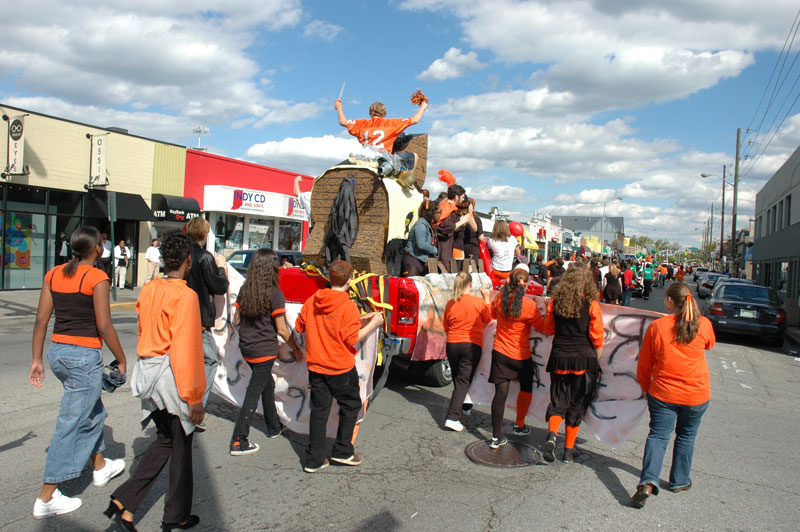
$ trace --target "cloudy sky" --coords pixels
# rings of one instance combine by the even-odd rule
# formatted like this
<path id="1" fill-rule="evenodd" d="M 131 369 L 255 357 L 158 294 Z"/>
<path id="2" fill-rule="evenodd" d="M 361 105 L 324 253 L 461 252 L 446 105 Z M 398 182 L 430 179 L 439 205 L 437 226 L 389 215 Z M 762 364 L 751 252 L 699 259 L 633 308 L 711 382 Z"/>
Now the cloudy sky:
<path id="1" fill-rule="evenodd" d="M 383 100 L 391 116 L 404 117 L 415 113 L 408 97 L 420 87 L 432 104 L 420 123 L 407 131 L 430 133 L 428 187 L 437 192 L 443 185 L 436 180 L 438 168 L 449 169 L 486 210 L 495 205 L 523 221 L 536 212 L 602 214 L 625 217 L 627 232 L 697 246 L 712 201 L 718 213 L 722 182 L 698 177 L 701 172 L 720 174 L 725 164 L 732 175 L 737 127 L 743 136 L 738 226 L 753 217 L 755 193 L 800 144 L 800 70 L 796 4 L 785 0 L 539 0 L 413 0 L 369 1 L 233 0 L 219 1 L 29 0 L 4 7 L 4 43 L 0 51 L 0 103 L 102 126 L 124 127 L 134 134 L 197 146 L 191 127 L 200 123 L 211 129 L 201 142 L 213 152 L 315 176 L 344 157 L 358 144 L 338 125 L 332 105 L 345 81 L 344 110 L 349 118 L 365 117 L 371 101 Z"/>

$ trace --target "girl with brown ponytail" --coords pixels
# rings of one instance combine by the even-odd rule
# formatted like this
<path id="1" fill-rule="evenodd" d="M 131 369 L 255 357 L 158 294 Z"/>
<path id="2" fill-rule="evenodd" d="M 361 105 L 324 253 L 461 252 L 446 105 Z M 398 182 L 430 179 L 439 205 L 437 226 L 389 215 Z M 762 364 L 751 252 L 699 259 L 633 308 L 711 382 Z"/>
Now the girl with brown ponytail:
<path id="1" fill-rule="evenodd" d="M 673 458 L 669 479 L 669 489 L 674 492 L 691 489 L 692 483 L 690 476 L 695 438 L 703 415 L 707 409 L 711 395 L 708 368 L 705 358 L 705 351 L 714 348 L 715 338 L 710 321 L 700 314 L 689 286 L 682 282 L 672 282 L 666 290 L 665 307 L 670 314 L 651 323 L 646 332 L 639 353 L 637 377 L 647 402 L 650 415 L 650 430 L 646 443 L 640 481 L 630 503 L 640 509 L 651 494 L 657 494 L 660 474 L 666 449 L 674 428 L 676 435 L 673 450 Z"/>
<path id="2" fill-rule="evenodd" d="M 491 307 L 493 318 L 497 320 L 496 332 L 493 348 L 489 382 L 495 384 L 495 393 L 491 406 L 491 415 L 493 431 L 490 447 L 495 449 L 507 443 L 507 439 L 503 434 L 502 427 L 504 410 L 510 382 L 514 380 L 519 381 L 520 390 L 517 401 L 517 415 L 512 434 L 519 435 L 530 434 L 530 429 L 525 426 L 525 418 L 532 399 L 532 391 L 535 368 L 531 358 L 530 341 L 530 330 L 532 326 L 541 333 L 544 329 L 544 322 L 536 303 L 525 295 L 529 274 L 525 265 L 520 265 L 512 271 L 503 287 L 499 296 L 495 297 Z"/>

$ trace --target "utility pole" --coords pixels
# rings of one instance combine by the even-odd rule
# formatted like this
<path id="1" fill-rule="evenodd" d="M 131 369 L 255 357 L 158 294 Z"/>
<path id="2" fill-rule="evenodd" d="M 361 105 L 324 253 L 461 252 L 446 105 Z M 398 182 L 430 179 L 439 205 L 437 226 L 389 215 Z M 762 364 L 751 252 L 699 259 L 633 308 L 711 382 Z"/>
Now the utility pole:
<path id="1" fill-rule="evenodd" d="M 709 256 L 710 262 L 714 263 L 713 262 L 714 253 L 713 252 L 713 237 L 714 231 L 713 233 L 714 210 L 714 206 L 713 201 L 710 208 L 710 212 L 709 225 L 710 223 L 709 232 Z"/>
<path id="2" fill-rule="evenodd" d="M 725 179 L 726 173 L 726 165 L 723 165 L 722 184 L 722 197 L 721 216 L 720 237 L 720 241 L 719 258 L 721 265 L 723 258 L 724 236 L 724 223 L 725 201 L 725 191 L 726 183 Z M 724 264 L 722 267 L 724 268 Z"/>
<path id="3" fill-rule="evenodd" d="M 737 128 L 736 149 L 734 173 L 734 177 L 732 215 L 732 228 L 731 245 L 732 267 L 732 273 L 736 273 L 736 257 L 737 253 L 736 236 L 737 199 L 739 175 L 740 142 L 741 128 Z"/>

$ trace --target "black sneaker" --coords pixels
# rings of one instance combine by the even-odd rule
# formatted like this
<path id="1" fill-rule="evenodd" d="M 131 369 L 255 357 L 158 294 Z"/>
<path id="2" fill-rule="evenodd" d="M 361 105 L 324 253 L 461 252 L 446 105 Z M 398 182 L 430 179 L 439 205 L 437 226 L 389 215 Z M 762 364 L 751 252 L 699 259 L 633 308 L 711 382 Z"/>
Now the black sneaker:
<path id="1" fill-rule="evenodd" d="M 230 453 L 232 456 L 236 456 L 255 453 L 259 450 L 259 444 L 251 443 L 246 440 L 243 441 L 238 438 L 230 444 Z"/>
<path id="2" fill-rule="evenodd" d="M 564 453 L 562 460 L 563 463 L 569 463 L 573 462 L 574 458 L 574 449 L 570 448 L 565 448 Z"/>
<path id="3" fill-rule="evenodd" d="M 514 425 L 513 428 L 512 433 L 519 436 L 523 435 L 527 435 L 531 432 L 530 428 L 525 425 L 520 426 Z"/>
<path id="4" fill-rule="evenodd" d="M 548 462 L 552 462 L 556 459 L 554 454 L 556 443 L 556 433 L 552 432 L 548 432 L 547 439 L 544 445 L 543 451 L 543 455 L 544 459 Z"/>
<path id="5" fill-rule="evenodd" d="M 504 436 L 500 438 L 498 438 L 492 437 L 489 443 L 489 447 L 493 449 L 497 449 L 502 446 L 507 444 L 508 443 L 508 439 Z"/>

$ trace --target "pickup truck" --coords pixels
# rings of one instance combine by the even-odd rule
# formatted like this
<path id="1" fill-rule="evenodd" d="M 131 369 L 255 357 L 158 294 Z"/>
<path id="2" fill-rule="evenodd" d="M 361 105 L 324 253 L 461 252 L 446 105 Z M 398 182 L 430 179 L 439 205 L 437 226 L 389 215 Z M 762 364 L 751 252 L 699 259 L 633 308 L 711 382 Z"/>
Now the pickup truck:
<path id="1" fill-rule="evenodd" d="M 384 276 L 385 284 L 384 302 L 392 306 L 389 320 L 388 341 L 384 347 L 384 356 L 391 354 L 393 363 L 420 376 L 424 383 L 433 386 L 445 386 L 453 381 L 450 366 L 441 345 L 417 344 L 418 333 L 423 329 L 420 319 L 420 307 L 422 299 L 415 278 Z M 280 286 L 286 301 L 302 304 L 318 290 L 326 287 L 326 282 L 324 278 L 297 267 L 280 269 Z M 369 282 L 371 292 L 367 294 L 375 300 L 380 300 L 379 279 L 376 275 Z M 531 279 L 527 291 L 528 295 L 542 295 L 542 286 Z M 426 317 L 426 326 L 431 317 Z M 487 285 L 489 281 L 484 274 Z"/>

